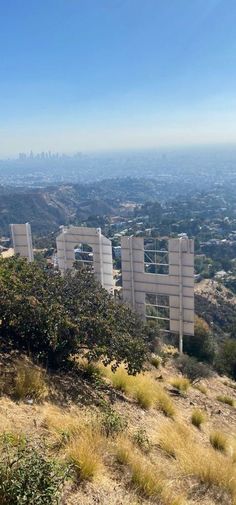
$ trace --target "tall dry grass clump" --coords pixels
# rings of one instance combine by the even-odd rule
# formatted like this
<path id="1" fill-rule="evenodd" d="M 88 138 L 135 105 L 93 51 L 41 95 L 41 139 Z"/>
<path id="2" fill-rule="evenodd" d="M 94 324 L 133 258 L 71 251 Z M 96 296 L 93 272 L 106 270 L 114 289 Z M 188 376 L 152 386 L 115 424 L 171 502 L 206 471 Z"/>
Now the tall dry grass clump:
<path id="1" fill-rule="evenodd" d="M 170 384 L 175 388 L 182 393 L 186 393 L 190 386 L 190 382 L 188 378 L 184 377 L 176 376 L 178 377 L 174 377 L 170 380 Z"/>
<path id="2" fill-rule="evenodd" d="M 221 402 L 222 403 L 226 404 L 233 407 L 235 404 L 234 400 L 233 398 L 226 395 L 219 395 L 218 397 L 217 395 L 217 400 Z"/>
<path id="3" fill-rule="evenodd" d="M 102 374 L 103 375 L 109 379 L 112 383 L 112 384 L 116 389 L 129 394 L 134 377 L 133 376 L 128 374 L 127 370 L 125 369 L 124 365 L 120 365 L 115 372 L 112 371 L 111 366 L 104 367 L 106 366 L 100 364 L 99 368 Z"/>
<path id="4" fill-rule="evenodd" d="M 228 445 L 228 440 L 225 434 L 219 431 L 215 431 L 210 434 L 210 442 L 213 448 L 217 450 L 222 452 L 226 452 Z"/>
<path id="5" fill-rule="evenodd" d="M 201 392 L 202 394 L 207 395 L 207 389 L 205 385 L 201 384 L 196 384 L 192 387 L 195 387 L 193 388 Z"/>
<path id="6" fill-rule="evenodd" d="M 45 371 L 41 368 L 32 364 L 28 361 L 24 360 L 19 360 L 16 365 L 15 375 L 13 383 L 13 394 L 17 400 L 22 400 L 27 398 L 34 399 L 39 401 L 45 399 L 48 394 L 48 387 L 46 381 L 46 375 Z"/>
<path id="7" fill-rule="evenodd" d="M 198 428 L 200 428 L 203 423 L 205 422 L 206 418 L 205 414 L 202 410 L 198 409 L 194 409 L 191 416 L 191 421 L 194 426 Z"/>
<path id="8" fill-rule="evenodd" d="M 104 445 L 104 440 L 99 429 L 94 427 L 88 426 L 82 429 L 79 436 L 73 437 L 72 438 L 67 447 L 66 453 L 68 461 L 72 464 L 79 480 L 91 480 L 98 474 L 102 467 L 102 456 Z"/>
<path id="9" fill-rule="evenodd" d="M 157 369 L 160 367 L 161 363 L 161 357 L 156 355 L 152 355 L 150 359 L 150 361 L 151 365 Z"/>
<path id="10" fill-rule="evenodd" d="M 132 396 L 138 403 L 141 407 L 145 409 L 149 409 L 155 406 L 157 399 L 157 394 L 158 390 L 157 386 L 153 380 L 148 375 L 140 374 L 133 378 L 130 390 L 130 393 Z"/>
<path id="11" fill-rule="evenodd" d="M 165 416 L 172 418 L 174 418 L 176 412 L 174 404 L 172 400 L 168 394 L 161 388 L 160 387 L 158 392 L 156 406 Z"/>

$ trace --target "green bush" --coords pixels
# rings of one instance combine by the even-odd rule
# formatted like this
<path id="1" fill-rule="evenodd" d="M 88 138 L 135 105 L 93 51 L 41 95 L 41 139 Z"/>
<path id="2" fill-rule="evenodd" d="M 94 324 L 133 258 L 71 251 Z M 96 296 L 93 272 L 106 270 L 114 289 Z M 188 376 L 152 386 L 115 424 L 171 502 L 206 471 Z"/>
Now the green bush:
<path id="1" fill-rule="evenodd" d="M 25 351 L 50 367 L 56 368 L 68 363 L 71 356 L 86 353 L 89 362 L 101 359 L 109 363 L 118 364 L 125 362 L 130 373 L 139 372 L 146 358 L 145 327 L 138 315 L 126 305 L 115 301 L 96 281 L 93 274 L 84 269 L 77 272 L 68 272 L 62 277 L 59 272 L 52 272 L 43 270 L 35 263 L 29 263 L 21 258 L 16 257 L 7 259 L 0 258 L 0 340 L 6 346 Z"/>
<path id="2" fill-rule="evenodd" d="M 184 336 L 184 352 L 191 356 L 195 357 L 200 361 L 205 361 L 211 363 L 213 362 L 215 354 L 215 346 L 213 337 L 210 331 L 208 324 L 202 319 L 196 316 L 195 320 L 194 331 L 194 336 Z"/>
<path id="3" fill-rule="evenodd" d="M 8 440 L 5 445 L 5 449 L 0 462 L 0 501 L 1 505 L 55 505 L 59 503 L 61 493 L 61 489 L 65 476 L 65 474 L 57 464 L 52 461 L 47 460 L 42 454 L 38 453 L 35 449 L 23 447 L 12 447 Z"/>
<path id="4" fill-rule="evenodd" d="M 103 432 L 104 430 L 106 436 L 113 436 L 118 434 L 119 433 L 124 431 L 127 425 L 127 424 L 126 420 L 121 417 L 120 414 L 115 411 L 108 403 L 104 402 L 102 406 L 102 407 L 104 411 L 103 413 L 102 424 Z"/>
<path id="5" fill-rule="evenodd" d="M 219 372 L 223 374 L 225 374 L 235 380 L 236 380 L 236 340 L 234 339 L 228 339 L 221 345 L 216 359 L 216 367 Z"/>

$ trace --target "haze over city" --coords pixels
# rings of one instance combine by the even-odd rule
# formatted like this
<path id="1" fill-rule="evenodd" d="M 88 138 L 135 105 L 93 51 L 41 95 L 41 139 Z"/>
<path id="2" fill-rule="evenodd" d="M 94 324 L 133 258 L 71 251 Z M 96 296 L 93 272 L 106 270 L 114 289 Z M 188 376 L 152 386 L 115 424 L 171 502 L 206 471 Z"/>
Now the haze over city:
<path id="1" fill-rule="evenodd" d="M 85 0 L 44 0 L 40 2 L 25 0 L 10 0 L 1 4 L 0 35 L 0 141 L 0 157 L 11 157 L 32 150 L 36 152 L 47 151 L 74 153 L 74 151 L 149 148 L 205 144 L 236 143 L 236 35 L 235 31 L 236 5 L 235 0 L 164 0 Z"/>

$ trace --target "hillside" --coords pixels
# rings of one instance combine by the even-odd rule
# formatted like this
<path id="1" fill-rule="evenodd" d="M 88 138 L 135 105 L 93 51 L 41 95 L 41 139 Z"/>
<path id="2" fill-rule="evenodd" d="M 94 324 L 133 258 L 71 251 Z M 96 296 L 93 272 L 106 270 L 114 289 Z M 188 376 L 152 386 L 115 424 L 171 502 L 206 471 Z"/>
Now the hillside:
<path id="1" fill-rule="evenodd" d="M 19 188 L 0 186 L 0 235 L 9 233 L 9 224 L 15 222 L 24 222 L 29 221 L 32 226 L 33 233 L 37 235 L 54 231 L 62 224 L 77 224 L 92 217 L 98 218 L 101 226 L 104 216 L 111 216 L 115 214 L 122 214 L 122 203 L 130 201 L 142 203 L 148 200 L 156 199 L 157 192 L 159 186 L 157 181 L 140 179 L 125 178 L 123 179 L 109 179 L 92 184 L 59 184 L 55 186 L 46 187 L 35 189 L 25 187 Z"/>
<path id="2" fill-rule="evenodd" d="M 131 386 L 126 389 L 127 375 L 120 369 L 115 381 L 111 374 L 90 366 L 80 361 L 77 375 L 58 373 L 39 377 L 40 370 L 21 357 L 21 361 L 13 355 L 1 356 L 1 388 L 3 392 L 0 402 L 0 420 L 1 440 L 16 441 L 26 436 L 27 442 L 47 457 L 63 464 L 70 463 L 59 501 L 60 505 L 96 505 L 149 505 L 153 504 L 168 505 L 234 505 L 236 501 L 236 423 L 235 408 L 217 400 L 219 395 L 236 399 L 236 384 L 227 379 L 214 375 L 186 388 L 186 392 L 179 393 L 171 384 L 173 377 L 182 377 L 176 368 L 174 359 L 166 356 L 166 364 L 157 369 L 149 364 L 148 371 L 131 380 L 136 386 L 136 394 Z M 199 429 L 191 424 L 191 415 L 198 408 L 205 418 Z M 209 440 L 210 436 L 216 445 L 219 435 L 220 431 L 222 446 L 220 450 L 212 447 Z M 145 408 L 141 406 L 147 392 L 153 399 Z M 11 384 L 10 396 L 5 394 L 9 380 Z M 41 400 L 36 400 L 36 391 L 42 394 Z M 123 380 L 122 392 L 119 378 Z M 18 400 L 13 398 L 17 391 Z"/>
<path id="3" fill-rule="evenodd" d="M 102 217 L 105 214 L 110 214 L 114 213 L 113 205 L 108 201 L 95 199 L 88 199 L 83 196 L 83 187 L 60 186 L 56 188 L 52 188 L 32 190 L 27 189 L 20 191 L 10 190 L 0 195 L 0 234 L 5 234 L 9 233 L 9 224 L 13 222 L 24 222 L 29 221 L 32 226 L 33 233 L 37 234 L 46 233 L 53 231 L 63 224 L 72 224 L 85 219 L 93 215 Z"/>
<path id="4" fill-rule="evenodd" d="M 205 279 L 196 285 L 195 286 L 195 310 L 197 314 L 204 318 L 213 329 L 214 333 L 219 336 L 227 335 L 232 333 L 232 337 L 234 337 L 234 331 L 236 323 L 236 298 L 232 291 L 224 286 L 223 284 L 211 279 Z"/>

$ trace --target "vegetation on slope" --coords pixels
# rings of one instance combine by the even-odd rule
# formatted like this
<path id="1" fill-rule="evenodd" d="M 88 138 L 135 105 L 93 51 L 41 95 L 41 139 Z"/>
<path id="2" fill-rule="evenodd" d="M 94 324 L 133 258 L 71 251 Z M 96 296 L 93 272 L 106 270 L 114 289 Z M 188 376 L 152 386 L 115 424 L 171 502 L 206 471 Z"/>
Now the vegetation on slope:
<path id="1" fill-rule="evenodd" d="M 91 360 L 102 358 L 108 363 L 113 362 L 113 367 L 124 361 L 131 373 L 141 370 L 146 354 L 146 345 L 144 339 L 144 327 L 140 319 L 125 304 L 117 304 L 107 292 L 96 283 L 93 275 L 84 270 L 74 273 L 69 272 L 63 277 L 57 272 L 49 273 L 38 267 L 35 263 L 29 264 L 24 260 L 19 258 L 11 258 L 7 260 L 0 260 L 0 334 L 1 340 L 6 346 L 25 350 L 37 359 L 51 367 L 55 368 L 69 363 L 75 355 L 82 354 Z"/>
<path id="2" fill-rule="evenodd" d="M 3 505 L 35 505 L 78 504 L 92 505 L 98 502 L 102 505 L 124 504 L 196 505 L 236 505 L 236 443 L 233 435 L 236 425 L 233 407 L 223 403 L 221 416 L 217 409 L 217 392 L 227 393 L 228 387 L 217 377 L 205 379 L 209 392 L 207 397 L 190 385 L 185 395 L 172 397 L 171 378 L 178 373 L 173 358 L 158 370 L 147 363 L 149 371 L 130 377 L 122 366 L 116 372 L 96 364 L 85 380 L 84 370 L 87 364 L 79 362 L 71 377 L 63 372 L 48 374 L 28 359 L 16 359 L 12 353 L 12 367 L 16 379 L 22 366 L 30 368 L 31 377 L 35 385 L 34 392 L 29 391 L 27 382 L 23 382 L 21 399 L 15 400 L 12 384 L 16 384 L 6 372 L 7 360 L 1 355 L 2 368 L 1 375 L 5 393 L 0 399 L 0 498 Z M 174 416 L 168 417 L 158 404 L 160 394 L 170 401 L 174 409 Z M 139 402 L 138 390 L 142 392 L 144 378 L 148 397 L 153 396 L 152 404 L 147 407 Z M 82 389 L 87 391 L 84 396 L 71 396 L 73 389 L 78 392 Z M 98 380 L 97 365 L 106 376 Z M 45 390 L 45 383 L 47 387 L 47 395 L 35 394 Z M 122 370 L 123 382 L 116 379 Z M 60 401 L 56 392 L 61 388 Z M 37 380 L 41 370 L 41 383 Z M 160 371 L 162 379 L 158 379 Z"/>

